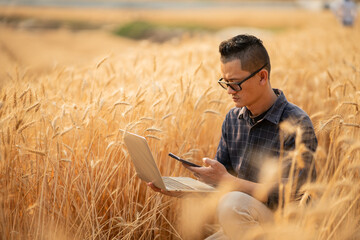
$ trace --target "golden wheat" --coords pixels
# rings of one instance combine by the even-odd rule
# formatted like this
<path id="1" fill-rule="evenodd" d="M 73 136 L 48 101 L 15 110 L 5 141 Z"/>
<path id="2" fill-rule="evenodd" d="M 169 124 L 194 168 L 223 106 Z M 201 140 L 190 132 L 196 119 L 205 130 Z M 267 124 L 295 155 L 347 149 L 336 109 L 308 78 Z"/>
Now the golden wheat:
<path id="1" fill-rule="evenodd" d="M 214 218 L 217 200 L 224 193 L 180 199 L 174 199 L 152 192 L 137 177 L 122 139 L 124 132 L 129 131 L 146 136 L 162 175 L 191 176 L 181 165 L 167 157 L 168 152 L 173 152 L 200 164 L 201 157 L 214 157 L 219 139 L 222 120 L 233 104 L 216 82 L 219 76 L 217 47 L 221 39 L 210 35 L 189 37 L 160 45 L 145 41 L 137 43 L 133 42 L 119 53 L 115 52 L 104 57 L 97 57 L 94 64 L 84 64 L 79 67 L 69 66 L 56 66 L 50 71 L 25 70 L 14 65 L 15 72 L 10 72 L 2 82 L 0 109 L 0 190 L 0 239 L 194 239 L 204 237 L 215 230 L 205 227 L 217 222 Z M 276 211 L 276 221 L 264 227 L 264 232 L 252 232 L 246 237 L 253 239 L 263 236 L 267 239 L 357 239 L 360 235 L 360 171 L 360 117 L 358 107 L 360 103 L 359 48 L 360 33 L 358 28 L 344 29 L 326 14 L 315 17 L 322 28 L 302 23 L 303 29 L 291 30 L 263 39 L 272 57 L 273 72 L 271 80 L 272 86 L 284 90 L 288 99 L 303 108 L 312 118 L 320 146 L 315 155 L 318 178 L 315 183 L 308 183 L 301 188 L 311 199 L 309 204 L 304 197 L 300 203 L 289 201 L 293 184 L 279 186 L 285 196 L 285 207 Z M 276 178 L 276 166 L 271 166 L 263 177 L 265 182 Z M 293 164 L 303 164 L 298 156 L 306 149 L 299 147 L 293 154 Z M 283 124 L 282 128 L 289 133 L 298 131 L 290 125 Z M 226 25 L 230 20 L 226 18 L 222 24 Z M 306 12 L 306 17 L 315 15 Z M 155 18 L 159 21 L 165 16 Z"/>

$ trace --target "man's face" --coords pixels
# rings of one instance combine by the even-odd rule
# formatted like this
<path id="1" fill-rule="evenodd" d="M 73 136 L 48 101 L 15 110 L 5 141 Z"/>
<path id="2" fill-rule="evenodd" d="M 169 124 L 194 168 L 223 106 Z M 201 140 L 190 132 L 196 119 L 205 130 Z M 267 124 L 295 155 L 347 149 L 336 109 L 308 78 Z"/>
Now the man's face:
<path id="1" fill-rule="evenodd" d="M 231 87 L 227 87 L 227 94 L 231 95 L 236 107 L 240 108 L 245 106 L 250 107 L 258 101 L 261 96 L 260 76 L 257 74 L 241 84 L 242 90 L 238 91 L 233 90 Z M 230 82 L 239 82 L 248 77 L 252 73 L 242 69 L 241 65 L 241 61 L 239 59 L 235 59 L 225 63 L 221 62 L 221 69 L 223 81 Z"/>

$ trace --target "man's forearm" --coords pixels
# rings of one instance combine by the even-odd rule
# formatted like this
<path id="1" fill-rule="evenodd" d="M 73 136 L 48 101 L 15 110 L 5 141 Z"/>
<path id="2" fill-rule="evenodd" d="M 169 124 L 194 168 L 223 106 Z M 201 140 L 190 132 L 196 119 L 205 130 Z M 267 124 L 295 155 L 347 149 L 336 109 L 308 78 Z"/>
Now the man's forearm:
<path id="1" fill-rule="evenodd" d="M 262 202 L 267 202 L 270 190 L 273 188 L 274 184 L 262 184 L 249 181 L 235 177 L 228 172 L 225 167 L 221 163 L 216 160 L 205 158 L 204 163 L 209 167 L 199 167 L 201 168 L 186 166 L 185 167 L 194 173 L 194 174 L 199 180 L 211 185 L 221 186 L 222 185 L 226 191 L 240 191 L 245 193 L 257 199 Z"/>
<path id="2" fill-rule="evenodd" d="M 271 186 L 269 186 L 266 184 L 257 183 L 238 178 L 230 174 L 227 174 L 227 175 L 223 177 L 223 180 L 221 184 L 226 184 L 225 187 L 230 187 L 231 191 L 239 191 L 247 194 L 253 197 L 262 202 L 267 202 Z"/>

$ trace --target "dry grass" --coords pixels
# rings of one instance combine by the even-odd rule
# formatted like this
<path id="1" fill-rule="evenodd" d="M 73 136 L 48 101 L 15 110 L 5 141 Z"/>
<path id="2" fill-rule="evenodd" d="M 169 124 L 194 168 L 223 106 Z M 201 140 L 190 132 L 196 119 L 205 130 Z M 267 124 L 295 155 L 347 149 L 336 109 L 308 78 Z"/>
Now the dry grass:
<path id="1" fill-rule="evenodd" d="M 204 223 L 213 223 L 212 215 L 218 196 L 211 198 L 172 199 L 150 191 L 136 176 L 122 139 L 124 129 L 146 136 L 162 174 L 176 176 L 190 174 L 177 163 L 166 156 L 171 151 L 200 164 L 201 157 L 214 156 L 220 134 L 220 127 L 225 114 L 233 105 L 225 93 L 215 84 L 219 75 L 217 46 L 220 40 L 212 35 L 185 39 L 160 45 L 146 42 L 137 43 L 131 42 L 126 51 L 91 58 L 92 64 L 56 66 L 46 73 L 27 70 L 18 63 L 18 67 L 8 68 L 8 75 L 2 78 L 0 97 L 0 205 L 0 239 L 195 239 L 205 235 Z M 360 235 L 360 188 L 360 116 L 359 47 L 360 33 L 358 29 L 342 29 L 333 19 L 319 28 L 310 26 L 300 30 L 286 32 L 264 39 L 273 61 L 272 86 L 283 89 L 288 99 L 306 110 L 312 118 L 319 141 L 316 162 L 319 177 L 316 183 L 307 185 L 303 188 L 314 197 L 310 204 L 287 203 L 285 208 L 276 212 L 276 222 L 264 228 L 265 233 L 251 233 L 250 240 L 262 234 L 268 239 L 358 239 Z"/>

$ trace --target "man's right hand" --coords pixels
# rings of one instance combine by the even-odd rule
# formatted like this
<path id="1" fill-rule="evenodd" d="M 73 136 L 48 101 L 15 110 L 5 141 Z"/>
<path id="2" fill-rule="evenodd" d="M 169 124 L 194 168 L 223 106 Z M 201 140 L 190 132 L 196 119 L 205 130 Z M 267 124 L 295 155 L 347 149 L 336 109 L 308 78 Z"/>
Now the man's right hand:
<path id="1" fill-rule="evenodd" d="M 184 192 L 168 191 L 161 189 L 155 186 L 152 182 L 148 182 L 147 184 L 153 191 L 162 193 L 162 194 L 173 197 L 178 197 L 178 198 L 182 197 L 187 194 Z"/>
<path id="2" fill-rule="evenodd" d="M 210 185 L 217 186 L 223 181 L 229 178 L 230 177 L 231 179 L 231 174 L 229 174 L 223 164 L 222 164 L 216 160 L 215 160 L 208 158 L 203 158 L 203 162 L 208 167 L 192 167 L 185 164 L 182 165 L 191 171 L 192 171 L 195 177 L 199 180 L 205 183 Z"/>

